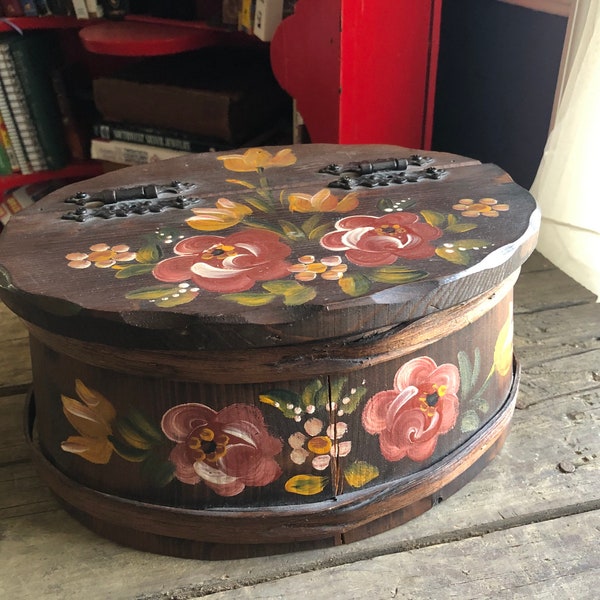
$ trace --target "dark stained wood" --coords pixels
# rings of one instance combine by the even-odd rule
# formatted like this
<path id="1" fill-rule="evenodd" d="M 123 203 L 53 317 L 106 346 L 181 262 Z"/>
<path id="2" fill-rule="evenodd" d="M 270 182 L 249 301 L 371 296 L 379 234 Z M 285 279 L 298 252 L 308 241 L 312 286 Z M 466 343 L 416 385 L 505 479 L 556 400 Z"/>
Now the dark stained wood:
<path id="1" fill-rule="evenodd" d="M 600 386 L 581 395 L 576 380 L 566 395 L 540 395 L 535 402 L 515 412 L 509 436 L 499 456 L 466 486 L 435 508 L 397 528 L 351 544 L 264 558 L 212 562 L 180 559 L 133 550 L 100 537 L 77 523 L 58 505 L 29 462 L 0 463 L 0 527 L 1 535 L 0 588 L 4 596 L 24 600 L 63 600 L 67 598 L 160 600 L 166 597 L 181 600 L 210 596 L 224 600 L 263 597 L 304 597 L 313 595 L 317 586 L 329 586 L 340 599 L 410 595 L 416 599 L 453 594 L 459 596 L 559 597 L 595 600 L 598 563 L 597 525 L 600 507 L 600 463 L 593 455 L 598 455 Z M 523 356 L 522 345 L 535 345 L 542 356 L 547 344 L 560 347 L 560 334 L 568 336 L 563 351 L 577 353 L 577 332 L 583 344 L 587 338 L 580 317 L 590 331 L 600 327 L 600 306 L 589 300 L 589 312 L 576 313 L 580 305 L 545 311 L 544 306 L 554 306 L 562 293 L 576 297 L 578 286 L 556 290 L 541 288 L 539 310 L 520 312 L 521 290 L 526 298 L 534 296 L 538 279 L 528 277 L 545 262 L 536 253 L 524 266 L 515 299 L 516 354 Z M 27 452 L 20 428 L 23 396 L 0 398 L 3 422 L 16 425 L 11 444 L 21 436 L 19 455 Z M 557 321 L 546 334 L 536 331 L 536 318 L 544 328 L 551 313 Z M 568 461 L 576 467 L 573 473 L 562 472 L 557 464 Z M 528 364 L 523 364 L 521 387 L 528 382 Z M 556 380 L 561 374 L 548 370 L 548 380 Z M 4 438 L 0 436 L 0 456 L 4 456 Z M 567 323 L 576 333 L 569 335 Z M 561 273 L 552 267 L 556 277 Z"/>
<path id="2" fill-rule="evenodd" d="M 513 413 L 517 390 L 516 380 L 509 397 L 499 413 L 467 443 L 429 469 L 399 482 L 369 489 L 364 493 L 353 493 L 326 503 L 315 503 L 304 508 L 294 507 L 239 511 L 193 511 L 134 502 L 101 493 L 76 483 L 57 470 L 29 440 L 33 457 L 42 478 L 57 495 L 65 501 L 67 510 L 89 527 L 112 539 L 141 549 L 164 553 L 175 551 L 175 555 L 208 559 L 230 559 L 349 543 L 402 524 L 449 497 L 474 477 L 499 451 L 505 440 Z M 28 411 L 34 417 L 33 399 Z"/>
<path id="3" fill-rule="evenodd" d="M 513 289 L 522 265 L 534 248 L 540 216 L 532 197 L 499 168 L 455 155 L 435 154 L 426 162 L 409 149 L 387 146 L 308 145 L 193 156 L 119 171 L 57 191 L 17 216 L 0 239 L 0 294 L 7 306 L 27 323 L 34 376 L 27 428 L 34 459 L 46 484 L 79 520 L 106 537 L 150 551 L 210 559 L 269 554 L 349 543 L 404 523 L 461 488 L 497 454 L 509 429 L 520 376 L 512 353 Z M 388 166 L 373 177 L 390 177 L 389 165 L 401 166 L 395 180 L 343 190 L 326 186 L 340 175 L 319 171 L 335 162 L 345 176 L 357 168 L 369 171 L 381 161 Z M 86 211 L 115 206 L 124 213 L 107 218 L 64 219 L 76 207 L 77 189 L 89 194 Z M 151 210 L 154 183 L 175 188 L 185 209 Z"/>
<path id="4" fill-rule="evenodd" d="M 26 389 L 31 384 L 31 364 L 28 346 L 28 332 L 23 322 L 14 315 L 4 304 L 0 301 L 0 325 L 3 336 L 0 348 L 0 394 L 13 394 Z"/>
<path id="5" fill-rule="evenodd" d="M 266 214 L 253 207 L 252 219 L 279 226 L 282 219 L 299 227 L 320 214 L 319 225 L 332 224 L 348 214 L 385 215 L 377 206 L 381 202 L 407 201 L 416 203 L 406 212 L 433 211 L 445 218 L 456 218 L 460 224 L 478 228 L 461 233 L 444 233 L 435 245 L 466 239 L 487 240 L 487 248 L 467 252 L 469 259 L 464 265 L 441 259 L 399 260 L 403 267 L 427 273 L 422 280 L 401 283 L 371 283 L 370 289 L 352 298 L 332 282 L 319 278 L 303 287 L 318 292 L 313 300 L 286 306 L 279 298 L 264 306 L 245 307 L 235 302 L 222 302 L 216 294 L 203 292 L 198 300 L 162 310 L 147 301 L 127 301 L 125 294 L 157 282 L 150 275 L 114 281 L 110 269 L 68 269 L 64 256 L 73 252 L 85 252 L 95 243 L 126 244 L 136 251 L 157 228 L 187 235 L 199 233 L 183 225 L 191 211 L 173 209 L 157 214 L 136 215 L 112 220 L 94 219 L 82 224 L 59 218 L 73 205 L 65 205 L 64 199 L 85 187 L 87 192 L 178 180 L 195 184 L 194 195 L 205 199 L 205 206 L 213 206 L 220 196 L 248 207 L 248 188 L 239 181 L 258 186 L 258 174 L 224 170 L 216 152 L 179 158 L 149 166 L 131 167 L 63 188 L 14 218 L 0 242 L 0 253 L 7 280 L 0 288 L 0 294 L 9 307 L 32 323 L 68 337 L 132 347 L 177 350 L 232 348 L 292 344 L 356 334 L 412 320 L 457 304 L 501 283 L 507 276 L 516 271 L 533 250 L 539 219 L 532 196 L 495 165 L 482 165 L 465 157 L 433 152 L 431 166 L 449 171 L 446 179 L 355 190 L 361 205 L 350 213 L 291 211 L 279 208 Z M 331 163 L 344 165 L 353 161 L 411 155 L 415 150 L 390 146 L 339 146 L 323 144 L 292 147 L 298 161 L 289 167 L 265 168 L 263 174 L 278 205 L 280 193 L 316 194 L 337 177 L 317 171 Z M 451 207 L 463 199 L 490 198 L 511 207 L 497 218 L 466 218 Z M 302 239 L 296 242 L 284 239 L 294 247 L 290 262 L 304 254 L 322 256 L 318 242 Z M 350 265 L 348 273 L 366 282 L 364 275 L 373 276 L 372 269 Z M 332 190 L 339 200 L 348 192 Z M 258 284 L 251 291 L 265 293 Z M 267 148 L 274 155 L 280 148 Z"/>

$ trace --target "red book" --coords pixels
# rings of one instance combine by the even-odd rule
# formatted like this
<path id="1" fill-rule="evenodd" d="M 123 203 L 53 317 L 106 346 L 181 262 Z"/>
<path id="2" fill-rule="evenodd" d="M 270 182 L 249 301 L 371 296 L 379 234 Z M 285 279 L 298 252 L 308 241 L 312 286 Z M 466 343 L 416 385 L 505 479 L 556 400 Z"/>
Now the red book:
<path id="1" fill-rule="evenodd" d="M 0 0 L 0 4 L 6 17 L 13 17 L 24 16 L 24 11 L 22 6 L 20 0 Z"/>

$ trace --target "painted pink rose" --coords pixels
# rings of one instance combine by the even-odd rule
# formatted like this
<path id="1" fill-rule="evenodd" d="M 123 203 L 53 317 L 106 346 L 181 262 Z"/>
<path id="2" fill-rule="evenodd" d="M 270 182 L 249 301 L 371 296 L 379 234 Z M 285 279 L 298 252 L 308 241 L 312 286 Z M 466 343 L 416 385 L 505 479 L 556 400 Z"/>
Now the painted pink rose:
<path id="1" fill-rule="evenodd" d="M 396 373 L 393 390 L 379 392 L 369 399 L 362 414 L 362 420 L 365 430 L 372 434 L 378 434 L 381 452 L 385 459 L 391 461 L 398 461 L 406 456 L 414 461 L 423 461 L 433 454 L 439 436 L 451 430 L 455 425 L 459 410 L 457 394 L 460 384 L 460 377 L 457 367 L 451 364 L 443 364 L 439 366 L 429 357 L 420 357 L 407 362 Z"/>
<path id="2" fill-rule="evenodd" d="M 429 242 L 439 238 L 443 232 L 437 227 L 419 221 L 419 215 L 401 212 L 388 214 L 380 217 L 360 215 L 343 218 L 336 223 L 336 231 L 325 234 L 321 240 L 321 245 L 329 250 L 337 252 L 345 251 L 347 259 L 354 264 L 367 267 L 391 265 L 399 258 L 410 259 L 419 259 L 428 258 L 434 255 L 435 249 Z"/>
<path id="3" fill-rule="evenodd" d="M 174 251 L 177 256 L 160 261 L 153 270 L 154 277 L 162 282 L 178 283 L 190 280 L 197 286 L 205 290 L 224 293 L 241 292 L 252 288 L 257 281 L 267 281 L 289 276 L 289 264 L 284 259 L 292 252 L 288 246 L 281 242 L 277 234 L 261 230 L 252 230 L 235 233 L 228 236 L 204 235 L 191 237 L 180 241 L 174 247 Z"/>
<path id="4" fill-rule="evenodd" d="M 217 412 L 203 404 L 189 403 L 173 407 L 164 414 L 161 422 L 162 430 L 168 438 L 176 443 L 169 458 L 176 468 L 175 477 L 185 484 L 196 484 L 203 482 L 220 496 L 233 496 L 239 494 L 248 486 L 264 486 L 276 480 L 283 472 L 273 457 L 281 452 L 283 445 L 281 441 L 268 433 L 262 414 L 256 407 L 242 404 L 233 404 Z"/>

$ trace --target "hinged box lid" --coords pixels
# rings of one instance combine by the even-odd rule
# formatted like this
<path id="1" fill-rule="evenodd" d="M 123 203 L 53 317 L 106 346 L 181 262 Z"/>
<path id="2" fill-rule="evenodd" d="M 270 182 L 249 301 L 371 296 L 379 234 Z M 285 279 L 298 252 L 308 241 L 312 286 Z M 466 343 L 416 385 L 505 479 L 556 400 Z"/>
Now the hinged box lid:
<path id="1" fill-rule="evenodd" d="M 361 336 L 393 328 L 487 292 L 517 270 L 534 249 L 540 218 L 533 197 L 499 167 L 452 154 L 431 152 L 426 155 L 397 146 L 308 144 L 285 147 L 254 148 L 230 152 L 197 154 L 116 171 L 62 188 L 13 217 L 0 238 L 0 295 L 10 308 L 28 322 L 57 334 L 89 341 L 152 349 L 185 350 L 265 347 Z"/>

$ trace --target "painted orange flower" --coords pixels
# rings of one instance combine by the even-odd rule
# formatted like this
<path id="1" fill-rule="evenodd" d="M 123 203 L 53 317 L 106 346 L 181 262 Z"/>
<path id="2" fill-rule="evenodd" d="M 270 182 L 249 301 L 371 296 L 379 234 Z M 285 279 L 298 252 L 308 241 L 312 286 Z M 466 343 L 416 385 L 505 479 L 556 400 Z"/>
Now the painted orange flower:
<path id="1" fill-rule="evenodd" d="M 401 367 L 396 374 L 394 382 L 394 389 L 377 393 L 366 403 L 362 418 L 363 426 L 367 432 L 379 435 L 380 450 L 387 461 L 397 461 L 407 457 L 414 461 L 423 461 L 432 455 L 436 447 L 439 435 L 446 433 L 454 427 L 458 414 L 458 399 L 456 395 L 460 386 L 460 376 L 456 366 L 448 363 L 439 366 L 430 357 L 419 357 L 408 362 Z"/>
<path id="2" fill-rule="evenodd" d="M 264 149 L 258 148 L 250 148 L 242 154 L 234 154 L 216 157 L 223 162 L 225 168 L 231 171 L 238 172 L 258 172 L 270 167 L 286 167 L 295 164 L 297 159 L 291 149 L 282 149 L 274 155 Z"/>
<path id="3" fill-rule="evenodd" d="M 176 443 L 170 454 L 169 460 L 175 465 L 175 477 L 185 484 L 197 484 L 202 482 L 221 496 L 233 496 L 239 494 L 248 486 L 265 486 L 278 478 L 282 472 L 274 457 L 282 451 L 282 441 L 269 434 L 261 412 L 254 405 L 232 404 L 218 412 L 205 405 L 197 403 L 188 403 L 173 407 L 164 414 L 161 424 L 163 431 L 168 438 Z"/>
<path id="4" fill-rule="evenodd" d="M 300 193 L 290 194 L 288 198 L 289 207 L 290 211 L 303 213 L 324 212 L 334 212 L 345 213 L 354 210 L 359 204 L 358 197 L 356 192 L 352 192 L 339 199 L 326 187 L 313 195 Z"/>
<path id="5" fill-rule="evenodd" d="M 65 257 L 68 261 L 69 268 L 81 269 L 90 267 L 92 264 L 99 268 L 110 268 L 118 262 L 128 262 L 133 260 L 137 257 L 135 252 L 131 252 L 129 246 L 123 244 L 112 246 L 112 247 L 105 243 L 99 243 L 90 247 L 88 252 L 75 252 L 67 254 Z"/>
<path id="6" fill-rule="evenodd" d="M 245 216 L 252 214 L 252 210 L 248 207 L 242 204 L 231 201 L 225 198 L 219 198 L 216 203 L 216 208 L 193 208 L 191 209 L 195 216 L 186 219 L 186 223 L 191 227 L 198 230 L 207 231 L 217 231 L 229 228 L 241 222 Z"/>
<path id="7" fill-rule="evenodd" d="M 474 218 L 479 216 L 494 217 L 499 217 L 499 212 L 508 211 L 509 209 L 509 204 L 499 204 L 494 198 L 483 198 L 476 202 L 474 200 L 465 198 L 458 201 L 459 202 L 451 207 L 455 210 L 461 211 L 463 216 Z"/>
<path id="8" fill-rule="evenodd" d="M 309 255 L 305 255 L 298 258 L 298 263 L 292 265 L 288 268 L 291 273 L 294 273 L 294 278 L 298 281 L 302 281 L 306 282 L 314 280 L 319 276 L 325 280 L 336 281 L 342 278 L 347 270 L 347 265 L 343 263 L 340 256 L 332 256 L 324 257 L 317 262 L 315 256 Z"/>
<path id="9" fill-rule="evenodd" d="M 114 448 L 108 438 L 112 433 L 112 423 L 117 415 L 111 403 L 101 394 L 97 391 L 86 387 L 80 380 L 76 380 L 75 388 L 80 401 L 61 394 L 64 413 L 69 422 L 78 432 L 80 436 L 71 436 L 60 445 L 63 451 L 76 454 L 93 463 L 100 464 L 106 464 L 110 459 Z"/>

